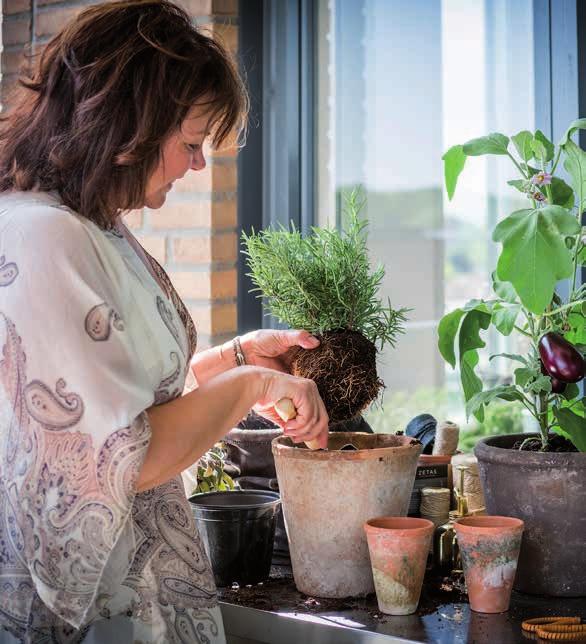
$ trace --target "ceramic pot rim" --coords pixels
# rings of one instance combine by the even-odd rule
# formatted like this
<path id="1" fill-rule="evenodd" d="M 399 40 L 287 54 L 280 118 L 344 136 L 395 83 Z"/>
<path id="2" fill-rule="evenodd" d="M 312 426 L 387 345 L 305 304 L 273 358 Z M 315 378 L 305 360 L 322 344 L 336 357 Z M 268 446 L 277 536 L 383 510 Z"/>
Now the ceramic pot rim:
<path id="1" fill-rule="evenodd" d="M 482 515 L 478 516 L 469 516 L 460 518 L 456 520 L 454 525 L 455 529 L 467 533 L 484 534 L 496 534 L 506 532 L 515 532 L 524 529 L 524 521 L 515 517 L 511 517 L 498 515 Z"/>
<path id="2" fill-rule="evenodd" d="M 398 443 L 394 446 L 388 446 L 370 447 L 366 449 L 358 449 L 354 451 L 342 451 L 338 449 L 324 450 L 312 450 L 292 444 L 285 444 L 292 441 L 288 436 L 277 437 L 272 442 L 272 452 L 276 456 L 317 461 L 329 461 L 333 460 L 348 461 L 359 461 L 377 459 L 387 456 L 413 454 L 416 459 L 422 450 L 422 444 L 418 442 L 413 443 L 414 439 L 408 436 L 389 434 L 370 434 L 355 432 L 334 432 L 334 439 L 339 440 L 340 444 L 350 443 L 359 436 L 365 441 L 364 437 L 368 437 L 375 442 L 381 442 L 387 437 L 392 437 L 393 441 Z"/>
<path id="3" fill-rule="evenodd" d="M 413 517 L 398 517 L 382 516 L 370 519 L 364 524 L 364 528 L 367 534 L 373 535 L 380 534 L 394 534 L 398 536 L 417 537 L 425 536 L 430 533 L 436 528 L 432 521 L 426 519 Z"/>
<path id="4" fill-rule="evenodd" d="M 488 462 L 503 465 L 531 467 L 538 469 L 546 469 L 568 467 L 579 469 L 586 469 L 586 452 L 539 452 L 514 450 L 510 448 L 517 440 L 523 440 L 530 437 L 540 437 L 536 434 L 524 434 L 499 435 L 482 438 L 475 445 L 474 454 L 480 462 Z"/>

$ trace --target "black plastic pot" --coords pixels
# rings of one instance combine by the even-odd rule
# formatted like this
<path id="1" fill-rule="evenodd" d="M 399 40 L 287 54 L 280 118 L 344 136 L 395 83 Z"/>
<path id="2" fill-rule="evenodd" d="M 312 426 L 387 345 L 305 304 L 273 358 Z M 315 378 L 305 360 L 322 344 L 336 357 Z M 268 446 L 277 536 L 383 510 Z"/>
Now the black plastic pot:
<path id="1" fill-rule="evenodd" d="M 235 582 L 242 584 L 252 584 L 267 580 L 270 570 L 276 519 L 280 506 L 280 498 L 277 493 L 257 490 L 216 492 L 193 495 L 190 500 L 196 523 L 209 557 L 217 586 L 227 586 Z"/>
<path id="2" fill-rule="evenodd" d="M 525 526 L 514 588 L 526 593 L 559 596 L 586 596 L 586 549 L 584 545 L 586 532 L 586 454 L 519 451 L 511 448 L 517 440 L 527 438 L 528 434 L 498 436 L 481 439 L 473 450 L 478 459 L 481 481 L 488 514 L 517 517 L 525 522 Z"/>

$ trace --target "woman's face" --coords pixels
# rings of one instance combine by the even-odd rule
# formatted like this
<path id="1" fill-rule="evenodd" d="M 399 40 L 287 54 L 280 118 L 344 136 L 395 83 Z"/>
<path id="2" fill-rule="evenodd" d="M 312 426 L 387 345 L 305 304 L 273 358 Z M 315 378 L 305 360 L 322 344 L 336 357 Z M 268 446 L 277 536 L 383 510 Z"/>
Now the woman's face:
<path id="1" fill-rule="evenodd" d="M 147 182 L 145 205 L 152 209 L 158 209 L 164 204 L 167 194 L 172 187 L 174 181 L 183 177 L 190 169 L 197 171 L 205 168 L 206 162 L 203 153 L 203 142 L 209 132 L 209 114 L 201 107 L 196 106 L 189 112 L 180 129 L 173 133 L 163 145 L 162 156 L 157 167 Z"/>

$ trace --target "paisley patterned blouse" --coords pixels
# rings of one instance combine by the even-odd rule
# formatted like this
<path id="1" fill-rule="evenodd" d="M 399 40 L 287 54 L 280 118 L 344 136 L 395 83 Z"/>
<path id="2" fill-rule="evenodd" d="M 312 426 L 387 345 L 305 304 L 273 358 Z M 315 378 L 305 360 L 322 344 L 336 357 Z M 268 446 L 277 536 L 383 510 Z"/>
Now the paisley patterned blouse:
<path id="1" fill-rule="evenodd" d="M 143 493 L 135 493 L 135 482 L 149 442 L 150 430 L 146 409 L 181 395 L 196 341 L 194 325 L 162 268 L 151 258 L 148 269 L 124 234 L 115 230 L 106 232 L 62 205 L 55 193 L 16 192 L 0 194 L 0 497 L 0 642 L 117 643 L 212 643 L 226 641 L 211 571 L 193 520 L 180 477 Z"/>

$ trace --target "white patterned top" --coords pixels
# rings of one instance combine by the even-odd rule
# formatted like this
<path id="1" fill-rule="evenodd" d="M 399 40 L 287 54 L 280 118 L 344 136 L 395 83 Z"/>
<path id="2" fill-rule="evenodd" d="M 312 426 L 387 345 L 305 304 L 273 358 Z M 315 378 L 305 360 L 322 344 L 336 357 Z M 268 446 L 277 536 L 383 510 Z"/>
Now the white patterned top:
<path id="1" fill-rule="evenodd" d="M 195 525 L 180 477 L 146 492 L 135 494 L 135 483 L 150 439 L 147 408 L 181 395 L 196 341 L 194 324 L 161 267 L 148 255 L 148 268 L 121 231 L 105 231 L 65 207 L 54 193 L 14 192 L 0 194 L 0 485 L 0 625 L 18 641 L 77 642 L 204 643 L 225 641 L 211 570 Z"/>

